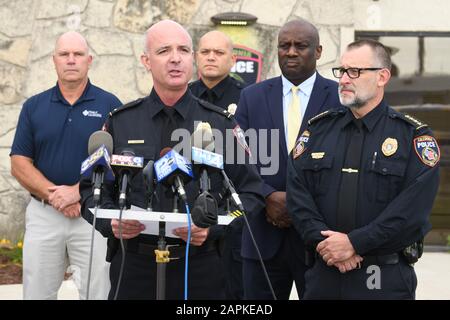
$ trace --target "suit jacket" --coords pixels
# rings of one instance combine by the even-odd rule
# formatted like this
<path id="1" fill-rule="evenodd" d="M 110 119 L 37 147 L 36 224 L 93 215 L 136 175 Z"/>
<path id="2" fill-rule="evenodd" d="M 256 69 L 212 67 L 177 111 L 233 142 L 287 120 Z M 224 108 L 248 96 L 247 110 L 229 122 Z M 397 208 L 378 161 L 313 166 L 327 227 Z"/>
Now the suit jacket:
<path id="1" fill-rule="evenodd" d="M 264 198 L 276 191 L 286 191 L 286 174 L 288 154 L 286 146 L 286 139 L 284 130 L 283 113 L 282 77 L 275 77 L 245 88 L 242 92 L 236 114 L 236 119 L 244 131 L 250 128 L 257 129 L 279 129 L 279 143 L 275 144 L 278 150 L 271 150 L 270 135 L 268 141 L 267 151 L 268 156 L 277 151 L 279 155 L 279 168 L 277 173 L 272 175 L 261 175 L 264 181 L 263 188 Z M 304 260 L 304 251 L 303 242 L 293 228 L 281 229 L 267 222 L 265 210 L 258 212 L 251 212 L 249 221 L 263 259 L 270 259 L 277 253 L 285 236 L 289 234 L 289 241 L 298 241 L 299 245 L 297 255 Z M 300 133 L 306 129 L 308 120 L 316 115 L 329 109 L 341 106 L 338 95 L 338 84 L 334 81 L 326 79 L 318 74 L 317 75 L 301 126 Z M 257 259 L 257 255 L 246 226 L 243 231 L 242 246 L 242 256 L 246 258 Z M 258 157 L 257 164 L 259 171 L 263 166 Z"/>

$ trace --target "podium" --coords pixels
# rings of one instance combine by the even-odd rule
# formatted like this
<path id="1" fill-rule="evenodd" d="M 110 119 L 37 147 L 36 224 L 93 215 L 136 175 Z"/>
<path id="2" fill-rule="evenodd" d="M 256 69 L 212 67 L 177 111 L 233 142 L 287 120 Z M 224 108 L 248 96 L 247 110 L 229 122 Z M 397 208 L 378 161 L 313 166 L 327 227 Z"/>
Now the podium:
<path id="1" fill-rule="evenodd" d="M 159 236 L 158 248 L 155 252 L 157 267 L 157 299 L 161 300 L 165 299 L 165 284 L 166 264 L 170 261 L 166 243 L 164 239 L 165 237 L 176 238 L 180 238 L 173 234 L 172 230 L 176 228 L 189 226 L 188 225 L 187 213 L 162 212 L 154 211 L 150 211 L 136 207 L 133 207 L 129 210 L 123 210 L 122 215 L 122 219 L 131 220 L 137 220 L 145 225 L 145 230 L 140 233 Z M 116 209 L 97 209 L 97 218 L 118 219 L 119 217 L 120 210 Z M 229 215 L 218 215 L 218 225 L 227 225 L 233 221 L 236 217 Z M 94 208 L 88 209 L 94 214 L 95 210 Z"/>
<path id="2" fill-rule="evenodd" d="M 148 211 L 147 210 L 138 208 L 139 209 L 123 210 L 122 215 L 122 219 L 137 220 L 144 224 L 146 228 L 142 233 L 143 234 L 160 235 L 159 230 L 159 222 L 165 222 L 165 237 L 180 238 L 171 233 L 172 230 L 179 227 L 186 227 L 188 222 L 187 218 L 187 214 L 183 213 Z M 97 218 L 118 219 L 119 217 L 119 209 L 98 209 L 97 214 Z M 233 221 L 235 217 L 227 215 L 218 215 L 218 225 L 227 225 Z M 88 209 L 94 214 L 94 208 Z"/>

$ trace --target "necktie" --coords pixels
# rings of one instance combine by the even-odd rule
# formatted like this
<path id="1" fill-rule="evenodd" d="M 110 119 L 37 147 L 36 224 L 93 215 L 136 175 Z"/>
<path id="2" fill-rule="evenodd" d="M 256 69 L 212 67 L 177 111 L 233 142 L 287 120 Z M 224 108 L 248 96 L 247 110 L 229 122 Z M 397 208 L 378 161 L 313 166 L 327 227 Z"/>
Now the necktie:
<path id="1" fill-rule="evenodd" d="M 176 110 L 172 107 L 164 107 L 163 110 L 162 119 L 161 144 L 161 150 L 167 147 L 172 148 L 179 142 L 177 141 L 171 141 L 172 132 L 178 128 L 176 117 Z M 158 201 L 157 209 L 163 211 L 171 212 L 173 208 L 173 193 L 171 189 L 158 184 L 156 193 Z"/>
<path id="2" fill-rule="evenodd" d="M 292 96 L 291 101 L 288 108 L 288 124 L 287 128 L 288 136 L 288 153 L 294 148 L 295 144 L 301 125 L 301 121 L 300 100 L 297 94 L 298 88 L 293 86 L 291 90 L 292 92 Z"/>
<path id="3" fill-rule="evenodd" d="M 207 101 L 214 104 L 215 99 L 215 95 L 214 91 L 213 91 L 209 89 L 208 88 L 206 92 L 207 94 Z"/>
<path id="4" fill-rule="evenodd" d="M 161 137 L 161 148 L 169 147 L 171 148 L 179 141 L 171 141 L 171 136 L 173 131 L 177 129 L 178 127 L 176 119 L 176 114 L 175 116 L 176 110 L 172 107 L 165 107 L 163 108 L 164 116 Z"/>
<path id="5" fill-rule="evenodd" d="M 341 174 L 341 181 L 339 191 L 337 214 L 337 231 L 345 233 L 348 233 L 355 228 L 356 218 L 356 212 L 358 193 L 358 182 L 359 174 L 361 169 L 360 166 L 363 142 L 364 142 L 364 132 L 362 126 L 363 124 L 361 119 L 355 119 L 353 122 L 354 125 L 352 129 L 349 133 L 349 141 L 343 168 Z"/>

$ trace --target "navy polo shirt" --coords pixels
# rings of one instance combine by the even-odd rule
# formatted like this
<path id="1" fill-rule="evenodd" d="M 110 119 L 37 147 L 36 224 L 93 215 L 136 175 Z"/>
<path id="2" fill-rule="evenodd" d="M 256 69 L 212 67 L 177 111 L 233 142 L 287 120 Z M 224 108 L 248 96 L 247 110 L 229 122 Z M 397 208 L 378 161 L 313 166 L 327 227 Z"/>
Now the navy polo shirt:
<path id="1" fill-rule="evenodd" d="M 24 104 L 20 114 L 18 123 L 10 155 L 21 155 L 33 159 L 35 167 L 49 180 L 57 185 L 72 185 L 78 182 L 80 177 L 80 169 L 82 161 L 88 157 L 88 141 L 91 134 L 96 131 L 101 129 L 110 111 L 122 104 L 119 99 L 112 94 L 93 85 L 88 81 L 86 88 L 80 98 L 71 106 L 62 95 L 58 85 L 46 91 L 29 98 Z"/>

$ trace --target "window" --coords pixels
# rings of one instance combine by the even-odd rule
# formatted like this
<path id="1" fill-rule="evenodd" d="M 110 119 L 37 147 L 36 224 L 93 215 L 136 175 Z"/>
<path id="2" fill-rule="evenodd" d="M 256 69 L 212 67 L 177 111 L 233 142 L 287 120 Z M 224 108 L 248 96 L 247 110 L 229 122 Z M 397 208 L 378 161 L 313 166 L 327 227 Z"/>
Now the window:
<path id="1" fill-rule="evenodd" d="M 395 106 L 410 105 L 439 104 L 450 105 L 450 60 L 448 56 L 450 52 L 450 32 L 394 32 L 372 31 L 358 31 L 354 34 L 356 39 L 371 38 L 379 41 L 388 47 L 391 51 L 391 55 L 393 64 L 392 73 L 393 76 L 386 89 L 386 98 L 389 104 Z"/>

